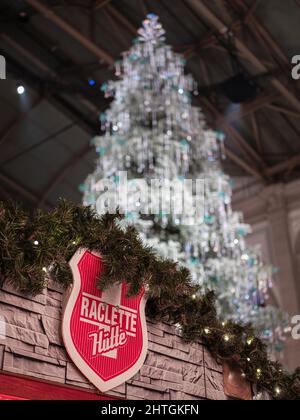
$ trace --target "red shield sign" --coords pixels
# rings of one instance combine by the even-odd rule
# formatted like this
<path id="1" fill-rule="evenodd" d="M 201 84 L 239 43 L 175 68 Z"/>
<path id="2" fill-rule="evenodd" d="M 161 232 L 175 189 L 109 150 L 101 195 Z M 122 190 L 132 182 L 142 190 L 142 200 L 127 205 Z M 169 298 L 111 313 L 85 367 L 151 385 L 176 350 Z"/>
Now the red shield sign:
<path id="1" fill-rule="evenodd" d="M 85 250 L 81 250 L 75 254 L 70 263 L 74 279 L 74 283 L 68 294 L 63 319 L 63 339 L 68 353 L 77 367 L 100 391 L 104 392 L 116 387 L 133 377 L 142 366 L 146 358 L 148 346 L 147 329 L 145 314 L 145 290 L 142 290 L 138 296 L 128 298 L 126 283 L 118 284 L 102 292 L 95 287 L 96 279 L 100 277 L 104 270 L 104 265 L 100 256 Z"/>

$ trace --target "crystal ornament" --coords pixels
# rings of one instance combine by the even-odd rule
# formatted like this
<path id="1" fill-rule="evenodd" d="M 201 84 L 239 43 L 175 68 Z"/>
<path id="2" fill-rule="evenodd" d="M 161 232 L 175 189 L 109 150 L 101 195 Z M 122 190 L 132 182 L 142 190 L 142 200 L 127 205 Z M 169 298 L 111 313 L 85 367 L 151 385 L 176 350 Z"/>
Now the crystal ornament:
<path id="1" fill-rule="evenodd" d="M 244 223 L 242 214 L 232 211 L 232 181 L 221 171 L 221 160 L 225 157 L 224 134 L 207 129 L 202 111 L 192 104 L 193 93 L 198 90 L 197 84 L 190 75 L 184 73 L 185 60 L 165 44 L 165 32 L 157 16 L 151 13 L 144 22 L 131 49 L 123 54 L 122 59 L 116 62 L 116 80 L 104 84 L 102 89 L 106 97 L 114 98 L 108 110 L 100 115 L 101 128 L 104 134 L 92 140 L 98 154 L 96 170 L 87 178 L 85 185 L 80 187 L 84 194 L 84 204 L 97 207 L 104 196 L 106 207 L 115 210 L 113 197 L 120 183 L 119 171 L 127 171 L 129 189 L 126 218 L 123 223 L 136 225 L 146 243 L 153 247 L 163 256 L 177 261 L 190 269 L 194 281 L 202 286 L 203 290 L 213 289 L 217 292 L 219 314 L 222 318 L 246 323 L 251 322 L 264 340 L 269 344 L 271 351 L 281 349 L 285 336 L 284 331 L 288 325 L 287 316 L 278 309 L 267 305 L 272 289 L 274 270 L 264 264 L 260 249 L 247 247 L 246 238 L 251 231 L 251 227 Z M 204 201 L 203 218 L 199 219 L 185 214 L 179 214 L 163 209 L 157 214 L 150 217 L 141 213 L 145 205 L 140 194 L 139 180 L 145 180 L 149 186 L 152 179 L 175 181 L 184 183 L 186 179 L 204 179 Z M 189 199 L 193 199 L 195 192 L 191 190 Z M 160 199 L 158 192 L 152 199 Z M 107 191 L 109 184 L 110 196 Z"/>

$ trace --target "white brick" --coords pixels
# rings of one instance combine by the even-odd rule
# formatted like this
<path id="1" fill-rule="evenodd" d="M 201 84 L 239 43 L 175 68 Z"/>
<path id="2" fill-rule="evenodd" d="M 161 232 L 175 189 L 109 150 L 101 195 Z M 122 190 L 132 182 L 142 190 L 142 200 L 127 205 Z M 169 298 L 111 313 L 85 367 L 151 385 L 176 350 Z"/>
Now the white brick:
<path id="1" fill-rule="evenodd" d="M 26 299 L 22 297 L 17 296 L 13 294 L 5 292 L 1 290 L 0 291 L 0 302 L 2 302 L 7 305 L 10 305 L 17 308 L 21 308 L 30 312 L 36 313 L 39 314 L 44 314 L 45 310 L 45 306 L 43 304 L 36 302 L 32 300 Z"/>
<path id="2" fill-rule="evenodd" d="M 8 305 L 4 303 L 0 303 L 0 315 L 4 318 L 7 323 L 13 325 L 31 330 L 36 332 L 43 333 L 42 325 L 39 319 L 39 315 L 31 312 Z"/>
<path id="3" fill-rule="evenodd" d="M 36 378 L 44 379 L 53 381 L 61 383 L 65 383 L 65 366 L 61 366 L 57 363 L 53 363 L 54 360 L 48 359 L 47 362 L 43 356 L 35 358 L 32 357 L 33 354 L 29 354 L 30 357 L 26 357 L 18 351 L 10 352 L 6 351 L 4 355 L 3 369 L 8 372 L 25 375 L 32 376 Z"/>
<path id="4" fill-rule="evenodd" d="M 63 341 L 61 331 L 61 320 L 57 320 L 53 318 L 44 316 L 42 318 L 42 324 L 44 328 L 46 335 L 47 336 L 50 343 L 53 344 L 59 345 L 63 345 Z"/>
<path id="5" fill-rule="evenodd" d="M 165 370 L 156 368 L 157 367 L 152 367 L 144 365 L 141 369 L 140 374 L 151 379 L 156 379 L 172 382 L 178 383 L 182 383 L 183 379 L 182 374 L 179 374 Z"/>
<path id="6" fill-rule="evenodd" d="M 14 325 L 7 324 L 6 327 L 6 333 L 7 337 L 9 337 L 21 342 L 23 342 L 34 346 L 38 346 L 47 349 L 49 346 L 49 342 L 47 336 L 24 328 L 14 326 Z"/>

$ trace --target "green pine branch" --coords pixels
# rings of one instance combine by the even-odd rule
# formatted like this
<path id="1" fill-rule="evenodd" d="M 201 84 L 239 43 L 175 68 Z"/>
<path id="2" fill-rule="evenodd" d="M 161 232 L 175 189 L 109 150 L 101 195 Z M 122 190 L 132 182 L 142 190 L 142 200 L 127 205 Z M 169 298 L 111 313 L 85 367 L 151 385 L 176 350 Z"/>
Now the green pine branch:
<path id="1" fill-rule="evenodd" d="M 86 248 L 102 255 L 106 268 L 105 274 L 97 281 L 97 288 L 104 289 L 117 282 L 126 281 L 130 294 L 135 295 L 143 285 L 148 291 L 147 316 L 154 320 L 180 326 L 183 338 L 187 342 L 200 341 L 205 344 L 217 360 L 238 364 L 242 374 L 252 383 L 257 384 L 258 389 L 266 391 L 275 399 L 284 400 L 300 400 L 300 367 L 292 374 L 285 373 L 281 365 L 269 360 L 266 347 L 255 335 L 251 325 L 244 326 L 229 322 L 225 323 L 218 320 L 214 292 L 209 292 L 201 296 L 199 288 L 192 284 L 189 271 L 173 262 L 158 257 L 151 248 L 144 245 L 133 227 L 121 228 L 118 220 L 122 218 L 119 214 L 100 217 L 91 208 L 77 205 L 61 199 L 57 208 L 48 213 L 38 211 L 32 218 L 20 207 L 12 203 L 0 203 L 0 269 L 1 279 L 10 283 L 21 292 L 33 295 L 40 293 L 47 285 L 47 280 L 49 276 L 67 288 L 72 282 L 72 277 L 68 262 L 79 248 Z"/>

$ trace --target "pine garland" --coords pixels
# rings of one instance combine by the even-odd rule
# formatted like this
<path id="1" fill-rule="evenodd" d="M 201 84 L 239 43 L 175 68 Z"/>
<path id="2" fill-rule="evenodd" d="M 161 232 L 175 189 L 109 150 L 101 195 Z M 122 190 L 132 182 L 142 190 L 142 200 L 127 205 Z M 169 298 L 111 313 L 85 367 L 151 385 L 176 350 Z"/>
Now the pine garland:
<path id="1" fill-rule="evenodd" d="M 76 205 L 61 199 L 57 208 L 48 213 L 39 211 L 32 217 L 20 207 L 11 203 L 0 203 L 0 267 L 1 279 L 9 282 L 21 292 L 33 295 L 40 293 L 46 287 L 48 275 L 66 287 L 73 281 L 68 262 L 80 247 L 101 253 L 106 264 L 106 272 L 98 281 L 97 287 L 103 289 L 116 282 L 126 280 L 131 294 L 136 294 L 142 285 L 147 285 L 148 290 L 147 316 L 154 320 L 181 326 L 183 338 L 186 342 L 201 341 L 206 345 L 217 360 L 238 364 L 243 375 L 250 382 L 257 385 L 259 390 L 266 391 L 275 400 L 300 400 L 300 367 L 292 374 L 285 373 L 279 363 L 270 361 L 267 354 L 266 346 L 256 337 L 251 325 L 243 326 L 230 322 L 225 323 L 218 320 L 214 292 L 209 292 L 201 296 L 199 288 L 192 284 L 189 271 L 173 262 L 159 258 L 152 249 L 145 246 L 140 239 L 137 232 L 133 227 L 121 228 L 117 220 L 122 218 L 119 214 L 100 217 L 90 208 Z"/>

